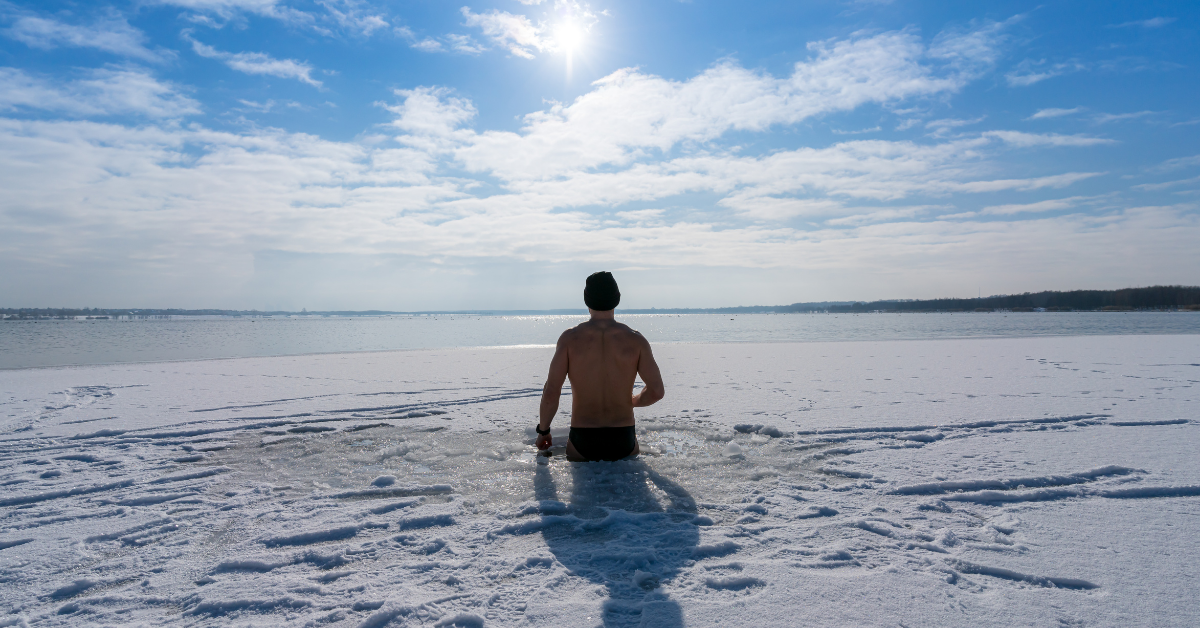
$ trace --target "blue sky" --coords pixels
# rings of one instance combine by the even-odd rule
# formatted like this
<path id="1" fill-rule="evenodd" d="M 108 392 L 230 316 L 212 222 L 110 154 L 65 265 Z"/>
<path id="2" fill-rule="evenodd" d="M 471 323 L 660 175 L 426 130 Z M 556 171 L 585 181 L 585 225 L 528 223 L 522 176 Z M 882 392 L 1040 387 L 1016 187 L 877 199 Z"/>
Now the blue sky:
<path id="1" fill-rule="evenodd" d="M 914 298 L 1200 282 L 1200 139 L 1198 7 L 1186 2 L 1096 3 L 835 1 L 817 2 L 570 2 L 515 0 L 482 3 L 254 0 L 144 0 L 133 2 L 1 2 L 0 11 L 0 306 L 457 309 L 578 307 L 583 277 L 600 268 L 616 273 L 629 307 L 699 307 L 849 299 Z"/>

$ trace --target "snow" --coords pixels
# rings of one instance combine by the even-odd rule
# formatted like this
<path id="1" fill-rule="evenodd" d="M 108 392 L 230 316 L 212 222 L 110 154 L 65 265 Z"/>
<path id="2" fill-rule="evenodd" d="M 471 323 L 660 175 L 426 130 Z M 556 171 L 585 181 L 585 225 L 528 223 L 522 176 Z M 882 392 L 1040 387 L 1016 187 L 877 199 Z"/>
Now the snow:
<path id="1" fill-rule="evenodd" d="M 1200 520 L 1200 457 L 1196 457 L 1200 335 L 774 344 L 680 344 L 655 347 L 669 395 L 656 406 L 638 411 L 642 458 L 611 463 L 572 463 L 535 454 L 533 429 L 549 348 L 435 350 L 0 371 L 0 625 L 602 626 L 1198 625 L 1196 569 Z M 551 433 L 561 451 L 568 421 L 564 411 Z"/>

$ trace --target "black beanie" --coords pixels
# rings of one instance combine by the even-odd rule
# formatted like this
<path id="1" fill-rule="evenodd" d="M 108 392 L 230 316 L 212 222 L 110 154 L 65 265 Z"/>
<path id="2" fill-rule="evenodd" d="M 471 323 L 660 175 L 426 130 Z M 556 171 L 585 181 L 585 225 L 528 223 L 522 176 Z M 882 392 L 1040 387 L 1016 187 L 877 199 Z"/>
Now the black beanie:
<path id="1" fill-rule="evenodd" d="M 606 271 L 595 272 L 587 278 L 584 293 L 584 302 L 590 309 L 598 311 L 606 311 L 615 309 L 620 303 L 620 293 L 616 282 L 612 274 Z"/>

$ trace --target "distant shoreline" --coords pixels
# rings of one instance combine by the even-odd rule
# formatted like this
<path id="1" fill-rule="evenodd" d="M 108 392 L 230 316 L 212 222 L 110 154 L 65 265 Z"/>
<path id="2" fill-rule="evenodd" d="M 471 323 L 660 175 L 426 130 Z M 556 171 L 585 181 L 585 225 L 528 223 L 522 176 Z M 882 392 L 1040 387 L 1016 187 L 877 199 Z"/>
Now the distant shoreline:
<path id="1" fill-rule="evenodd" d="M 1050 312 L 1095 311 L 1200 311 L 1200 286 L 1154 286 L 1116 290 L 1051 291 L 961 299 L 954 298 L 921 300 L 835 301 L 797 303 L 772 306 L 741 306 L 714 308 L 649 308 L 619 309 L 625 314 L 874 313 Z M 238 318 L 305 317 L 433 316 L 444 315 L 497 316 L 520 316 L 587 315 L 587 309 L 505 310 L 449 310 L 393 311 L 383 310 L 273 311 L 205 309 L 87 308 L 0 308 L 0 320 L 47 320 L 166 319 L 182 317 L 227 317 Z"/>

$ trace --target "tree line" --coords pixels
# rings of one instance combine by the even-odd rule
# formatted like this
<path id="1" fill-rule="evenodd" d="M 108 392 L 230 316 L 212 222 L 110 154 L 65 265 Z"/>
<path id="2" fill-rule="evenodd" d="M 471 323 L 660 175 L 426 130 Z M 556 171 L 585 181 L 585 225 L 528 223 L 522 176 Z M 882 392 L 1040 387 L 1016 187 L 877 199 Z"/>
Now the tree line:
<path id="1" fill-rule="evenodd" d="M 950 298 L 922 300 L 858 302 L 827 308 L 831 312 L 867 312 L 878 311 L 901 312 L 967 311 L 1000 309 L 1017 311 L 1043 308 L 1050 311 L 1145 310 L 1180 309 L 1200 309 L 1200 286 L 1180 286 L 1176 285 L 1104 290 L 1051 291 L 961 299 Z"/>

